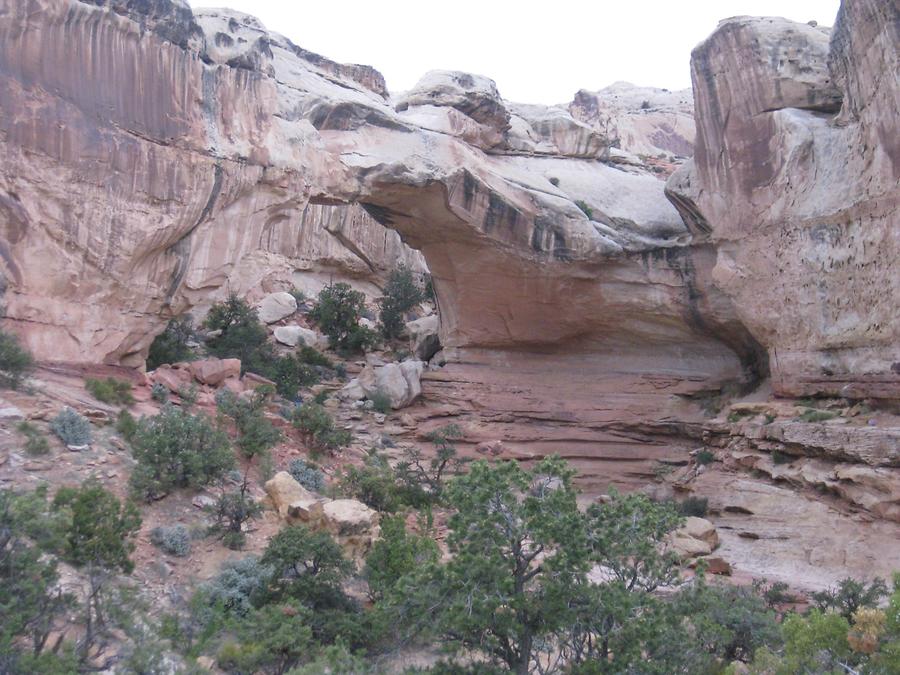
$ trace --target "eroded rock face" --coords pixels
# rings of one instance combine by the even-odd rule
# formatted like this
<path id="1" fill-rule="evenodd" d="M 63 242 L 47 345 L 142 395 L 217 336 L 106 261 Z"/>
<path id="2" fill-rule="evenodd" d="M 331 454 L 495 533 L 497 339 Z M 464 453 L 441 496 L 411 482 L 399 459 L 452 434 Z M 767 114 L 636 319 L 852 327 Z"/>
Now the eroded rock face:
<path id="1" fill-rule="evenodd" d="M 715 285 L 732 298 L 742 321 L 767 349 L 775 392 L 787 395 L 817 394 L 900 398 L 900 315 L 897 311 L 900 277 L 895 270 L 900 248 L 897 212 L 900 199 L 900 134 L 896 133 L 900 90 L 895 74 L 900 66 L 897 4 L 870 0 L 845 0 L 830 36 L 827 30 L 780 19 L 739 17 L 723 21 L 713 35 L 695 49 L 692 62 L 697 127 L 696 156 L 669 181 L 669 192 L 696 236 L 709 237 L 718 254 L 712 274 Z"/>

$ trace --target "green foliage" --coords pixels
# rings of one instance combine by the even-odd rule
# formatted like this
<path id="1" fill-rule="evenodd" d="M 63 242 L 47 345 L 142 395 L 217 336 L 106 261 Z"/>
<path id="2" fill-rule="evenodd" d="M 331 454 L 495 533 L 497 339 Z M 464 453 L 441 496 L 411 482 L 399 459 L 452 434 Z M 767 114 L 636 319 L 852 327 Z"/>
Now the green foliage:
<path id="1" fill-rule="evenodd" d="M 0 329 L 0 388 L 17 389 L 34 367 L 34 360 L 31 354 L 21 344 L 16 336 Z"/>
<path id="2" fill-rule="evenodd" d="M 326 409 L 321 404 L 314 402 L 307 402 L 295 408 L 292 414 L 292 424 L 303 434 L 305 442 L 316 451 L 336 450 L 349 444 L 352 439 L 352 435 L 349 431 L 336 428 L 333 419 Z"/>
<path id="3" fill-rule="evenodd" d="M 794 457 L 785 453 L 775 450 L 771 451 L 771 456 L 772 462 L 776 465 L 780 465 L 790 463 L 794 461 Z"/>
<path id="4" fill-rule="evenodd" d="M 235 459 L 227 435 L 215 426 L 206 415 L 193 415 L 187 411 L 167 405 L 157 416 L 141 418 L 131 442 L 133 455 L 137 463 L 131 477 L 130 484 L 134 492 L 142 498 L 150 500 L 163 497 L 173 489 L 205 486 L 217 480 L 233 467 Z"/>
<path id="5" fill-rule="evenodd" d="M 602 567 L 629 591 L 638 588 L 650 592 L 662 585 L 667 585 L 677 578 L 678 562 L 674 553 L 662 551 L 662 543 L 667 534 L 681 525 L 682 518 L 671 504 L 664 502 L 656 503 L 644 495 L 635 493 L 623 496 L 611 489 L 609 503 L 592 505 L 587 512 L 588 537 L 592 560 Z"/>
<path id="6" fill-rule="evenodd" d="M 50 421 L 50 430 L 68 446 L 82 446 L 91 444 L 91 425 L 86 419 L 71 408 L 65 406 L 60 413 Z"/>
<path id="7" fill-rule="evenodd" d="M 851 654 L 847 638 L 849 623 L 844 617 L 834 613 L 824 613 L 815 608 L 805 617 L 795 614 L 787 616 L 782 625 L 785 643 L 783 667 L 778 672 L 785 673 L 811 675 L 845 672 L 839 663 L 847 661 Z"/>
<path id="8" fill-rule="evenodd" d="M 128 410 L 122 409 L 118 414 L 116 420 L 116 430 L 125 440 L 130 442 L 137 430 L 138 424 L 133 415 Z"/>
<path id="9" fill-rule="evenodd" d="M 151 399 L 161 404 L 165 404 L 169 402 L 170 395 L 167 387 L 162 384 L 157 382 L 152 385 L 151 390 Z"/>
<path id="10" fill-rule="evenodd" d="M 265 327 L 258 319 L 256 311 L 245 301 L 232 294 L 224 302 L 213 304 L 203 324 L 210 331 L 221 331 L 220 335 L 207 339 L 206 344 L 208 351 L 219 358 L 237 358 L 241 360 L 243 372 L 255 372 L 262 375 L 267 363 L 274 358 L 274 351 L 267 341 L 268 333 Z"/>
<path id="11" fill-rule="evenodd" d="M 17 427 L 18 431 L 25 436 L 25 444 L 24 448 L 26 453 L 33 456 L 44 455 L 50 453 L 50 447 L 46 438 L 35 425 L 27 421 L 21 421 Z"/>
<path id="12" fill-rule="evenodd" d="M 129 557 L 135 547 L 133 539 L 142 522 L 138 510 L 131 502 L 122 502 L 93 479 L 87 481 L 77 488 L 62 487 L 58 490 L 53 501 L 53 508 L 66 514 L 69 522 L 62 553 L 65 559 L 79 566 L 90 566 L 130 573 L 134 566 Z"/>
<path id="13" fill-rule="evenodd" d="M 245 542 L 245 536 L 242 530 L 244 523 L 259 516 L 263 508 L 247 494 L 248 488 L 246 481 L 237 490 L 222 493 L 210 510 L 211 510 L 214 520 L 211 531 L 220 534 L 225 545 L 229 548 L 235 550 L 241 550 Z"/>
<path id="14" fill-rule="evenodd" d="M 288 467 L 288 471 L 293 478 L 304 487 L 315 492 L 321 492 L 325 485 L 325 474 L 316 466 L 299 457 L 291 461 Z"/>
<path id="15" fill-rule="evenodd" d="M 412 573 L 424 565 L 436 563 L 441 555 L 436 543 L 430 538 L 407 533 L 404 516 L 394 516 L 381 519 L 381 538 L 375 543 L 366 559 L 364 575 L 368 581 L 371 597 L 377 600 L 382 598 L 393 589 L 401 578 Z"/>
<path id="16" fill-rule="evenodd" d="M 264 392 L 255 391 L 248 396 L 238 396 L 230 390 L 223 388 L 216 393 L 217 408 L 222 418 L 229 420 L 237 435 L 236 443 L 243 456 L 250 460 L 265 453 L 280 441 L 281 433 L 264 415 L 268 397 Z"/>
<path id="17" fill-rule="evenodd" d="M 328 533 L 323 531 L 313 532 L 303 525 L 291 525 L 281 529 L 269 542 L 261 560 L 262 564 L 274 569 L 273 583 L 288 595 L 312 601 L 313 606 L 318 592 L 322 587 L 337 591 L 343 581 L 353 569 L 351 563 L 345 559 L 340 548 Z"/>
<path id="18" fill-rule="evenodd" d="M 832 419 L 838 416 L 837 412 L 825 410 L 819 410 L 812 408 L 808 408 L 796 418 L 800 421 L 807 422 L 818 422 Z"/>
<path id="19" fill-rule="evenodd" d="M 405 325 L 405 314 L 425 300 L 425 295 L 415 279 L 412 272 L 407 266 L 401 265 L 391 272 L 384 288 L 384 293 L 379 303 L 380 307 L 379 315 L 384 336 L 389 339 L 397 338 L 403 330 Z"/>
<path id="20" fill-rule="evenodd" d="M 227 643 L 220 649 L 217 660 L 219 666 L 231 672 L 260 672 L 282 675 L 314 651 L 316 647 L 310 626 L 311 620 L 309 611 L 302 607 L 272 604 L 253 611 L 237 624 L 236 631 L 241 643 Z"/>
<path id="21" fill-rule="evenodd" d="M 837 587 L 813 593 L 812 598 L 818 609 L 824 612 L 832 609 L 849 622 L 853 623 L 853 615 L 861 608 L 872 608 L 877 607 L 880 601 L 889 595 L 885 581 L 877 577 L 867 584 L 865 581 L 859 581 L 848 577 L 839 581 Z"/>
<path id="22" fill-rule="evenodd" d="M 708 499 L 701 497 L 688 497 L 680 502 L 677 507 L 680 514 L 684 516 L 705 517 L 708 511 Z"/>
<path id="23" fill-rule="evenodd" d="M 189 360 L 193 355 L 188 343 L 195 338 L 195 332 L 193 326 L 193 320 L 191 316 L 187 315 L 169 321 L 164 331 L 155 337 L 150 346 L 146 364 L 147 370 L 154 370 L 164 364 L 172 364 Z"/>
<path id="24" fill-rule="evenodd" d="M 338 640 L 335 644 L 324 647 L 315 659 L 306 664 L 290 670 L 288 675 L 374 675 L 380 671 L 373 665 L 367 662 L 362 656 L 355 654 L 345 646 L 344 641 Z"/>
<path id="25" fill-rule="evenodd" d="M 200 393 L 197 384 L 192 383 L 186 386 L 182 385 L 178 390 L 177 394 L 181 401 L 181 405 L 182 409 L 186 410 L 193 407 L 196 403 Z"/>
<path id="26" fill-rule="evenodd" d="M 363 467 L 347 466 L 339 481 L 339 488 L 341 492 L 361 501 L 377 511 L 390 513 L 394 512 L 407 503 L 398 485 L 397 477 L 385 458 L 376 454 L 368 456 Z"/>
<path id="27" fill-rule="evenodd" d="M 230 615 L 241 616 L 247 615 L 258 601 L 265 596 L 268 583 L 274 571 L 252 555 L 241 559 L 229 561 L 224 564 L 217 576 L 201 585 L 198 603 L 204 606 L 208 609 L 212 608 Z"/>
<path id="28" fill-rule="evenodd" d="M 428 438 L 435 446 L 435 455 L 426 461 L 421 450 L 415 447 L 405 449 L 403 459 L 397 464 L 396 471 L 397 477 L 407 496 L 406 500 L 412 507 L 441 501 L 447 477 L 460 473 L 463 464 L 452 441 L 462 438 L 462 431 L 458 425 L 451 423 L 428 434 Z"/>
<path id="29" fill-rule="evenodd" d="M 590 564 L 589 547 L 571 483 L 572 472 L 558 459 L 546 459 L 527 472 L 514 462 L 504 462 L 492 466 L 483 461 L 473 463 L 469 473 L 455 478 L 447 487 L 447 501 L 454 510 L 447 542 L 453 557 L 445 564 L 424 564 L 416 574 L 401 581 L 391 598 L 405 624 L 446 641 L 449 646 L 475 649 L 518 673 L 528 673 L 555 631 L 562 628 L 571 614 L 569 607 L 580 596 Z"/>
<path id="30" fill-rule="evenodd" d="M 102 379 L 90 378 L 85 379 L 85 386 L 88 392 L 95 398 L 104 403 L 117 405 L 130 406 L 135 402 L 131 392 L 132 388 L 131 382 L 110 377 Z"/>
<path id="31" fill-rule="evenodd" d="M 368 397 L 372 404 L 373 410 L 379 413 L 387 415 L 391 413 L 392 409 L 390 396 L 381 390 L 376 390 Z"/>
<path id="32" fill-rule="evenodd" d="M 707 449 L 701 449 L 696 456 L 696 460 L 698 464 L 702 465 L 706 465 L 710 464 L 715 461 L 715 454 Z"/>
<path id="33" fill-rule="evenodd" d="M 48 672 L 62 672 L 49 667 L 42 658 L 53 646 L 48 640 L 73 602 L 73 598 L 57 589 L 58 577 L 56 559 L 44 554 L 58 551 L 64 526 L 62 520 L 48 509 L 46 488 L 27 493 L 16 493 L 9 490 L 0 490 L 0 619 L 0 671 L 21 674 L 45 671 L 29 669 L 39 664 L 48 666 Z"/>
<path id="34" fill-rule="evenodd" d="M 586 215 L 589 220 L 593 220 L 593 213 L 591 207 L 583 200 L 576 200 L 575 203 L 578 208 Z"/>
<path id="35" fill-rule="evenodd" d="M 150 539 L 153 544 L 168 554 L 180 557 L 184 557 L 190 554 L 191 546 L 191 536 L 189 530 L 183 525 L 177 524 L 173 526 L 161 526 L 152 529 L 150 533 Z"/>
<path id="36" fill-rule="evenodd" d="M 324 334 L 328 336 L 330 347 L 345 353 L 355 353 L 363 351 L 375 343 L 376 337 L 373 331 L 359 325 L 359 321 L 365 309 L 365 297 L 363 293 L 353 290 L 347 283 L 337 283 L 326 287 L 319 293 L 317 305 L 309 316 L 317 321 Z"/>

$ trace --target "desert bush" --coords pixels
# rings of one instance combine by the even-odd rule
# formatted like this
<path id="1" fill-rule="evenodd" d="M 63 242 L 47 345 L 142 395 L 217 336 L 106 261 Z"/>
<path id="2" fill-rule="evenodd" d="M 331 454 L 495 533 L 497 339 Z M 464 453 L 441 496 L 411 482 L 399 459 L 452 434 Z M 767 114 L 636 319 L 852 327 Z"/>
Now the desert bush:
<path id="1" fill-rule="evenodd" d="M 65 445 L 72 446 L 81 446 L 90 444 L 92 435 L 91 426 L 88 420 L 69 407 L 65 407 L 58 415 L 51 420 L 50 425 L 50 430 L 62 440 Z"/>
<path id="2" fill-rule="evenodd" d="M 703 497 L 688 497 L 677 504 L 678 511 L 682 516 L 705 517 L 708 511 L 708 499 Z"/>
<path id="3" fill-rule="evenodd" d="M 183 525 L 179 524 L 172 526 L 161 526 L 152 529 L 150 533 L 150 539 L 153 544 L 165 552 L 174 556 L 183 557 L 189 555 L 191 548 L 191 538 L 189 530 Z"/>
<path id="4" fill-rule="evenodd" d="M 715 461 L 715 454 L 709 450 L 705 449 L 701 449 L 696 455 L 696 460 L 698 464 L 703 465 L 707 465 Z"/>
<path id="5" fill-rule="evenodd" d="M 288 471 L 293 478 L 304 487 L 315 492 L 321 492 L 325 485 L 325 475 L 319 468 L 303 459 L 297 458 L 291 461 L 288 467 Z"/>
<path id="6" fill-rule="evenodd" d="M 27 421 L 21 421 L 16 429 L 25 436 L 25 444 L 24 448 L 26 453 L 33 456 L 40 455 L 47 455 L 50 451 L 49 443 L 46 438 L 35 425 Z"/>
<path id="7" fill-rule="evenodd" d="M 396 473 L 403 490 L 404 499 L 409 505 L 419 507 L 431 502 L 437 502 L 441 499 L 447 478 L 460 473 L 463 464 L 452 441 L 462 439 L 462 429 L 457 425 L 452 423 L 443 426 L 429 433 L 427 437 L 435 446 L 435 455 L 426 460 L 421 450 L 415 447 L 405 449 L 402 460 L 397 463 Z"/>
<path id="8" fill-rule="evenodd" d="M 376 390 L 368 397 L 372 404 L 373 410 L 379 413 L 386 414 L 391 413 L 392 409 L 390 396 L 381 390 Z"/>
<path id="9" fill-rule="evenodd" d="M 24 379 L 34 366 L 34 360 L 31 354 L 21 344 L 16 336 L 10 333 L 0 330 L 0 387 L 15 389 L 19 387 Z"/>
<path id="10" fill-rule="evenodd" d="M 779 465 L 790 463 L 796 458 L 788 454 L 775 450 L 771 451 L 771 459 L 774 464 Z"/>
<path id="11" fill-rule="evenodd" d="M 796 418 L 800 421 L 807 422 L 818 422 L 832 419 L 838 416 L 837 412 L 825 410 L 819 410 L 812 408 L 808 408 Z"/>
<path id="12" fill-rule="evenodd" d="M 237 490 L 222 493 L 210 510 L 215 520 L 209 531 L 220 535 L 224 544 L 232 550 L 241 550 L 245 542 L 245 536 L 243 532 L 243 524 L 256 517 L 262 512 L 262 507 L 248 495 L 248 487 L 246 481 Z"/>
<path id="13" fill-rule="evenodd" d="M 395 587 L 400 579 L 427 564 L 437 562 L 441 554 L 437 545 L 433 539 L 409 533 L 406 529 L 404 516 L 391 516 L 381 520 L 381 538 L 376 541 L 366 560 L 364 575 L 368 582 L 371 598 L 378 600 Z"/>
<path id="14" fill-rule="evenodd" d="M 365 309 L 365 297 L 363 293 L 353 290 L 347 283 L 336 283 L 325 288 L 319 293 L 317 305 L 310 314 L 328 338 L 331 347 L 341 352 L 352 353 L 363 351 L 374 344 L 376 340 L 374 332 L 358 324 Z"/>
<path id="15" fill-rule="evenodd" d="M 137 429 L 137 422 L 132 414 L 128 410 L 122 409 L 117 416 L 115 428 L 120 435 L 126 440 L 130 442 L 134 435 Z"/>
<path id="16" fill-rule="evenodd" d="M 591 207 L 583 200 L 576 200 L 575 204 L 587 217 L 591 221 L 593 218 L 593 213 Z"/>
<path id="17" fill-rule="evenodd" d="M 241 360 L 243 371 L 257 372 L 265 377 L 265 373 L 260 372 L 256 369 L 263 366 L 274 357 L 274 351 L 267 341 L 268 333 L 265 326 L 259 321 L 256 311 L 245 301 L 232 294 L 224 302 L 213 304 L 203 324 L 209 331 L 221 331 L 219 335 L 206 340 L 206 345 L 209 352 L 220 358 L 237 358 Z"/>
<path id="18" fill-rule="evenodd" d="M 379 302 L 380 311 L 379 316 L 384 336 L 389 339 L 398 338 L 405 325 L 405 314 L 424 300 L 425 296 L 422 289 L 416 281 L 411 270 L 406 265 L 401 265 L 391 272 L 384 288 L 384 293 Z"/>
<path id="19" fill-rule="evenodd" d="M 136 494 L 145 499 L 159 498 L 176 488 L 201 487 L 216 481 L 234 466 L 235 460 L 227 434 L 216 427 L 206 415 L 193 415 L 187 411 L 167 405 L 158 415 L 140 419 L 131 442 L 133 455 L 137 462 L 129 483 Z"/>
<path id="20" fill-rule="evenodd" d="M 349 444 L 352 439 L 352 435 L 349 431 L 335 428 L 334 421 L 330 414 L 321 404 L 314 402 L 307 402 L 295 408 L 292 417 L 292 423 L 303 435 L 306 441 L 313 449 L 321 451 L 338 449 Z"/>
<path id="21" fill-rule="evenodd" d="M 161 404 L 169 403 L 170 394 L 168 388 L 160 383 L 154 383 L 151 388 L 151 399 Z"/>
<path id="22" fill-rule="evenodd" d="M 250 556 L 241 559 L 225 562 L 217 576 L 199 587 L 203 604 L 233 615 L 242 616 L 251 611 L 255 602 L 265 595 L 266 589 L 273 573 L 272 568 L 261 563 L 257 557 Z"/>
<path id="23" fill-rule="evenodd" d="M 87 378 L 85 381 L 85 386 L 88 392 L 95 398 L 103 403 L 128 406 L 135 402 L 131 393 L 132 387 L 131 382 L 110 377 L 102 379 L 94 378 Z"/>
<path id="24" fill-rule="evenodd" d="M 266 452 L 280 441 L 281 433 L 264 415 L 268 397 L 265 393 L 258 390 L 248 397 L 244 396 L 240 397 L 230 390 L 222 388 L 215 394 L 217 408 L 221 416 L 230 420 L 237 433 L 237 445 L 241 452 L 249 460 Z"/>
<path id="25" fill-rule="evenodd" d="M 396 474 L 385 458 L 377 454 L 373 454 L 368 457 L 363 467 L 348 466 L 341 475 L 339 481 L 339 489 L 341 493 L 359 500 L 377 511 L 388 513 L 393 513 L 407 504 L 403 492 L 400 488 Z"/>
<path id="26" fill-rule="evenodd" d="M 188 344 L 195 336 L 192 316 L 186 315 L 169 321 L 165 330 L 154 339 L 150 346 L 146 363 L 147 370 L 154 370 L 164 364 L 171 364 L 188 360 L 192 358 L 193 354 Z"/>
<path id="27" fill-rule="evenodd" d="M 845 619 L 852 624 L 854 615 L 860 608 L 876 608 L 881 600 L 889 595 L 887 586 L 884 580 L 877 577 L 868 583 L 847 577 L 839 581 L 836 587 L 813 593 L 812 598 L 818 608 L 824 612 L 830 610 L 837 612 Z"/>

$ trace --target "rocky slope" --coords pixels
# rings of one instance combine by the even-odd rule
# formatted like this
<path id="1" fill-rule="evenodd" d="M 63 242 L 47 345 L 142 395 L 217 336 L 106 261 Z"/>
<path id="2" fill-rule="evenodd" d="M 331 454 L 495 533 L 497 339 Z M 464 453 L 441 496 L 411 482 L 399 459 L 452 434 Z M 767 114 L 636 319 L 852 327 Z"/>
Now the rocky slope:
<path id="1" fill-rule="evenodd" d="M 898 108 L 897 61 L 897 5 L 869 0 L 845 0 L 833 32 L 776 19 L 728 19 L 693 54 L 695 129 L 684 93 L 615 85 L 596 93 L 581 91 L 567 107 L 505 102 L 489 78 L 457 72 L 428 72 L 412 90 L 391 99 L 379 73 L 366 66 L 336 64 L 268 31 L 255 18 L 226 10 L 191 11 L 181 0 L 0 1 L 0 247 L 5 326 L 19 333 L 40 359 L 139 366 L 154 335 L 175 315 L 203 307 L 232 290 L 252 297 L 297 285 L 313 293 L 331 278 L 350 278 L 374 295 L 386 270 L 400 260 L 434 275 L 445 366 L 424 373 L 424 399 L 414 411 L 420 436 L 452 415 L 464 424 L 469 449 L 525 459 L 556 451 L 571 459 L 594 494 L 612 482 L 635 488 L 660 479 L 666 467 L 693 464 L 689 453 L 708 443 L 728 452 L 710 469 L 684 478 L 678 489 L 700 491 L 736 519 L 725 499 L 738 479 L 765 492 L 779 477 L 750 471 L 741 453 L 771 453 L 775 445 L 744 447 L 741 432 L 710 421 L 709 410 L 772 376 L 774 393 L 900 399 L 897 254 Z M 890 518 L 867 534 L 859 519 L 895 514 L 897 462 L 842 455 L 828 459 L 826 489 L 838 492 L 832 532 L 859 532 L 864 544 L 899 531 Z M 789 489 L 772 516 L 791 505 L 812 515 L 824 508 L 815 493 Z M 805 422 L 799 444 L 814 454 L 817 422 Z M 663 184 L 662 180 L 693 148 L 695 157 Z M 874 501 L 856 488 L 883 480 Z M 856 431 L 834 442 L 845 448 L 864 437 Z M 890 415 L 875 424 L 896 425 Z"/>

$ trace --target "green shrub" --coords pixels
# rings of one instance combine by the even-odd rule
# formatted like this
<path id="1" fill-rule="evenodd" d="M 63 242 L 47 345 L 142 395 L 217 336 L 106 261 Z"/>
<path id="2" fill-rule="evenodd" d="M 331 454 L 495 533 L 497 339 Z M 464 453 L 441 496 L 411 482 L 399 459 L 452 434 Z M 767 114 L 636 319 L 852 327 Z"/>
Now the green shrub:
<path id="1" fill-rule="evenodd" d="M 312 347 L 307 345 L 299 346 L 298 357 L 301 362 L 314 366 L 330 369 L 333 365 L 331 361 L 328 357 Z"/>
<path id="2" fill-rule="evenodd" d="M 182 407 L 185 409 L 190 408 L 195 405 L 198 399 L 200 391 L 197 385 L 193 383 L 186 386 L 182 385 L 178 390 L 177 394 L 181 401 Z"/>
<path id="3" fill-rule="evenodd" d="M 792 456 L 781 452 L 777 450 L 773 450 L 771 453 L 771 458 L 774 464 L 779 465 L 790 463 L 796 459 Z"/>
<path id="4" fill-rule="evenodd" d="M 392 271 L 384 288 L 384 293 L 379 303 L 380 307 L 379 316 L 384 336 L 389 339 L 398 337 L 404 328 L 405 322 L 405 314 L 425 299 L 425 295 L 415 279 L 411 270 L 402 264 Z"/>
<path id="5" fill-rule="evenodd" d="M 837 412 L 825 410 L 819 410 L 811 408 L 807 408 L 803 413 L 799 415 L 797 419 L 804 422 L 818 422 L 832 419 L 838 416 Z"/>
<path id="6" fill-rule="evenodd" d="M 705 517 L 708 511 L 708 498 L 689 497 L 678 503 L 678 510 L 680 514 L 684 516 Z"/>
<path id="7" fill-rule="evenodd" d="M 132 488 L 140 497 L 150 500 L 163 497 L 175 488 L 201 487 L 216 481 L 234 466 L 235 460 L 227 434 L 216 427 L 206 415 L 193 415 L 187 411 L 167 405 L 157 416 L 141 418 L 131 442 L 133 455 L 137 463 L 133 471 L 130 482 Z"/>
<path id="8" fill-rule="evenodd" d="M 51 420 L 50 425 L 50 430 L 62 440 L 65 445 L 70 446 L 82 446 L 91 444 L 91 426 L 88 420 L 69 407 L 65 407 L 58 415 Z"/>
<path id="9" fill-rule="evenodd" d="M 379 413 L 386 414 L 391 414 L 392 409 L 390 396 L 381 390 L 376 390 L 368 397 L 373 405 L 373 410 Z"/>
<path id="10" fill-rule="evenodd" d="M 161 526 L 152 529 L 150 533 L 150 539 L 153 544 L 168 554 L 180 557 L 184 557 L 190 554 L 191 546 L 191 538 L 190 533 L 184 525 L 179 524 L 172 526 Z"/>
<path id="11" fill-rule="evenodd" d="M 164 364 L 171 364 L 190 360 L 193 355 L 188 343 L 195 338 L 195 334 L 192 317 L 188 315 L 170 320 L 165 330 L 154 339 L 150 346 L 146 363 L 147 370 L 154 370 Z"/>
<path id="12" fill-rule="evenodd" d="M 589 220 L 593 220 L 593 213 L 591 207 L 583 200 L 576 200 L 575 203 L 578 208 L 586 215 Z"/>
<path id="13" fill-rule="evenodd" d="M 217 576 L 200 586 L 201 598 L 207 606 L 217 608 L 226 613 L 241 616 L 245 615 L 252 610 L 254 603 L 263 597 L 273 573 L 272 568 L 263 564 L 254 555 L 242 559 L 225 562 Z"/>
<path id="14" fill-rule="evenodd" d="M 881 600 L 889 595 L 887 586 L 884 580 L 876 577 L 871 582 L 859 581 L 848 577 L 839 581 L 836 587 L 813 593 L 812 598 L 818 608 L 824 612 L 830 610 L 838 612 L 843 618 L 852 623 L 854 614 L 861 608 L 876 608 Z"/>
<path id="15" fill-rule="evenodd" d="M 137 429 L 137 422 L 131 413 L 127 410 L 123 409 L 118 413 L 116 421 L 116 431 L 127 441 L 131 441 Z"/>
<path id="16" fill-rule="evenodd" d="M 14 389 L 18 388 L 24 379 L 34 367 L 34 360 L 31 354 L 21 344 L 16 336 L 10 333 L 0 330 L 0 387 Z"/>
<path id="17" fill-rule="evenodd" d="M 50 451 L 50 447 L 48 441 L 36 426 L 27 421 L 21 421 L 16 429 L 25 436 L 26 440 L 24 448 L 26 453 L 33 456 L 42 455 L 47 455 Z"/>
<path id="18" fill-rule="evenodd" d="M 154 383 L 151 388 L 151 399 L 161 404 L 165 404 L 169 402 L 170 394 L 167 387 L 160 383 Z"/>
<path id="19" fill-rule="evenodd" d="M 374 344 L 376 340 L 374 332 L 358 324 L 365 309 L 365 297 L 363 293 L 353 290 L 347 283 L 338 283 L 326 287 L 319 293 L 317 305 L 310 314 L 328 338 L 332 348 L 345 353 L 354 353 L 363 351 Z"/>
<path id="20" fill-rule="evenodd" d="M 129 406 L 135 402 L 131 392 L 132 388 L 131 382 L 110 377 L 102 379 L 90 378 L 85 379 L 85 386 L 87 390 L 93 397 L 102 402 L 109 404 Z"/>
<path id="21" fill-rule="evenodd" d="M 243 532 L 243 524 L 257 517 L 262 511 L 262 507 L 247 494 L 248 487 L 245 481 L 238 490 L 222 493 L 210 510 L 215 521 L 209 530 L 220 534 L 224 545 L 233 550 L 242 549 L 245 542 L 245 536 Z"/>
<path id="22" fill-rule="evenodd" d="M 696 460 L 698 464 L 703 465 L 707 465 L 715 461 L 715 454 L 707 449 L 701 449 L 696 455 Z"/>
<path id="23" fill-rule="evenodd" d="M 313 464 L 309 463 L 303 459 L 297 458 L 291 461 L 288 467 L 288 471 L 293 478 L 304 487 L 315 492 L 321 492 L 325 485 L 325 474 Z"/>
<path id="24" fill-rule="evenodd" d="M 297 303 L 298 307 L 306 301 L 306 297 L 305 292 L 293 286 L 288 292 L 294 297 Z"/>
<path id="25" fill-rule="evenodd" d="M 255 392 L 248 397 L 244 396 L 240 397 L 230 390 L 223 388 L 216 393 L 217 408 L 221 416 L 230 420 L 237 433 L 237 445 L 241 452 L 249 460 L 266 452 L 280 441 L 281 433 L 265 416 L 265 408 L 268 398 L 265 393 Z"/>
<path id="26" fill-rule="evenodd" d="M 237 358 L 241 360 L 243 372 L 257 372 L 262 375 L 256 368 L 263 366 L 274 357 L 274 351 L 267 341 L 268 331 L 258 318 L 255 309 L 232 293 L 225 302 L 213 304 L 203 324 L 209 331 L 222 331 L 218 336 L 207 339 L 206 343 L 208 351 L 219 358 Z"/>
<path id="27" fill-rule="evenodd" d="M 295 408 L 292 417 L 292 423 L 302 433 L 307 444 L 314 449 L 319 451 L 334 450 L 344 447 L 352 441 L 352 434 L 348 431 L 335 428 L 334 420 L 325 408 L 320 404 L 313 402 L 307 402 Z"/>
<path id="28" fill-rule="evenodd" d="M 440 557 L 440 552 L 436 543 L 430 538 L 407 533 L 404 516 L 394 516 L 381 519 L 381 538 L 376 541 L 366 559 L 364 575 L 368 582 L 371 596 L 378 600 L 395 587 L 400 579 L 427 564 L 437 562 Z"/>

